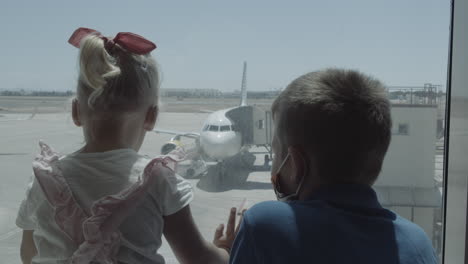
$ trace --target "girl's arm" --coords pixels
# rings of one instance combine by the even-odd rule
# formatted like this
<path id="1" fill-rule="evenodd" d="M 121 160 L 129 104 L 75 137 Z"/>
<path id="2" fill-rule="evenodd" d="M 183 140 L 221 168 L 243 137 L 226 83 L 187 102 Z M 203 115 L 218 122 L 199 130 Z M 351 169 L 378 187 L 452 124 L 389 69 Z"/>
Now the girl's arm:
<path id="1" fill-rule="evenodd" d="M 23 230 L 23 234 L 21 243 L 20 252 L 21 259 L 23 263 L 24 264 L 31 264 L 32 260 L 33 257 L 37 254 L 37 250 L 33 240 L 33 234 L 34 230 Z"/>
<path id="2" fill-rule="evenodd" d="M 201 263 L 228 263 L 229 259 L 229 255 L 226 250 L 218 248 L 211 243 L 208 242 L 203 238 L 194 222 L 189 206 L 187 206 L 177 212 L 177 213 L 164 217 L 164 235 L 180 263 L 184 264 Z"/>

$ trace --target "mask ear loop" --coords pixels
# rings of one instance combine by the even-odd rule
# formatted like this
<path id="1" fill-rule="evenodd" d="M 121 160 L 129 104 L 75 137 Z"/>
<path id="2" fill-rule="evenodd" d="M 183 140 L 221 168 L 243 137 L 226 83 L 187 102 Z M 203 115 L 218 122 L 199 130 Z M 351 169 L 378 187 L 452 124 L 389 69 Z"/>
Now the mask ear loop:
<path id="1" fill-rule="evenodd" d="M 281 192 L 281 189 L 279 183 L 279 175 L 282 169 L 285 165 L 287 161 L 288 161 L 290 157 L 290 154 L 289 151 L 287 155 L 276 171 L 275 175 L 274 186 L 275 184 L 275 189 L 279 192 Z"/>
<path id="2" fill-rule="evenodd" d="M 289 151 L 287 155 L 281 164 L 280 165 L 276 173 L 278 173 L 276 174 L 280 173 L 281 170 L 289 159 L 290 158 L 290 154 Z"/>
<path id="3" fill-rule="evenodd" d="M 296 197 L 298 197 L 301 190 L 304 182 L 307 175 L 307 171 L 309 171 L 309 163 L 306 162 L 306 160 L 304 160 L 304 157 L 303 159 L 305 166 L 306 170 L 305 168 L 302 178 L 299 183 L 298 187 L 295 194 L 293 195 Z"/>

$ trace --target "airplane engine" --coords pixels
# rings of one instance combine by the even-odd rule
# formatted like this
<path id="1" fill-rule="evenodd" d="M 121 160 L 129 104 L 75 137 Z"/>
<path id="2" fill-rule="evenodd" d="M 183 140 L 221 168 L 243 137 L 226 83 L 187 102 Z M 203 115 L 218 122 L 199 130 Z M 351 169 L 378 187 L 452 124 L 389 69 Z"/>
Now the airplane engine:
<path id="1" fill-rule="evenodd" d="M 176 148 L 181 146 L 181 142 L 178 140 L 171 139 L 170 141 L 165 144 L 161 147 L 161 153 L 162 155 L 166 155 L 168 154 Z"/>

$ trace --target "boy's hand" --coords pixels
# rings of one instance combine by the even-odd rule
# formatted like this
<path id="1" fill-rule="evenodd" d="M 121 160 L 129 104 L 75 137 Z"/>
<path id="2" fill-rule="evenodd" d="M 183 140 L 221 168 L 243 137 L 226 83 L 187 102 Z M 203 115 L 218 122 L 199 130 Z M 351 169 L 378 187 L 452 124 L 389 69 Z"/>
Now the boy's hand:
<path id="1" fill-rule="evenodd" d="M 243 215 L 246 210 L 243 210 L 240 214 L 239 220 L 237 226 L 235 225 L 236 219 L 236 210 L 234 206 L 230 211 L 229 217 L 226 228 L 226 232 L 224 234 L 224 225 L 220 224 L 217 228 L 214 235 L 213 244 L 219 248 L 225 249 L 229 253 L 235 238 L 238 232 Z"/>

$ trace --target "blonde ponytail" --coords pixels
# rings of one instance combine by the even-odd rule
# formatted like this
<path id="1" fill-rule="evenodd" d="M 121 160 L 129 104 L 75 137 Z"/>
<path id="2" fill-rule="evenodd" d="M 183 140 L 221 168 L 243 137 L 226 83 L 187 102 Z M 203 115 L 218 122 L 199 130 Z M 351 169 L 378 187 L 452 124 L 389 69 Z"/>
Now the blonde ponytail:
<path id="1" fill-rule="evenodd" d="M 106 79 L 114 77 L 120 74 L 120 69 L 115 65 L 115 61 L 106 51 L 104 47 L 104 43 L 102 39 L 95 35 L 90 35 L 82 40 L 79 59 L 80 65 L 80 79 L 87 86 L 92 89 L 92 91 L 88 98 L 88 104 L 90 108 L 92 108 L 97 98 L 102 94 L 104 87 L 107 83 Z"/>
<path id="2" fill-rule="evenodd" d="M 157 103 L 159 86 L 159 76 L 155 60 L 149 55 L 137 55 L 129 53 L 119 47 L 119 52 L 110 54 L 106 51 L 103 39 L 95 35 L 89 35 L 84 38 L 80 44 L 80 51 L 79 60 L 80 70 L 78 88 L 78 95 L 80 100 L 87 100 L 88 107 L 96 112 L 105 111 L 131 111 L 139 107 Z"/>

